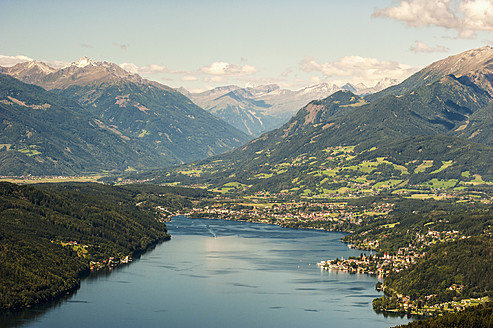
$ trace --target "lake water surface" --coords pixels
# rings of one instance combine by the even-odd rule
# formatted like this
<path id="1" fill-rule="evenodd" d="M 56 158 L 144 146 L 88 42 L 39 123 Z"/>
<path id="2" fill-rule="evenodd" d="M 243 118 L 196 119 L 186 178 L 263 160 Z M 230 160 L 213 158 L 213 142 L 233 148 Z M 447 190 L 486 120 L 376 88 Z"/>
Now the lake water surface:
<path id="1" fill-rule="evenodd" d="M 277 226 L 229 221 L 175 217 L 168 225 L 173 240 L 161 244 L 131 264 L 120 267 L 112 271 L 94 274 L 83 280 L 79 290 L 66 299 L 41 309 L 29 309 L 13 315 L 0 316 L 1 326 L 45 327 L 389 327 L 408 322 L 407 318 L 389 317 L 374 313 L 371 306 L 372 299 L 381 295 L 374 288 L 377 278 L 364 275 L 325 271 L 319 269 L 316 265 L 317 261 L 359 255 L 360 251 L 350 249 L 340 241 L 342 234 L 322 231 L 285 229 Z"/>

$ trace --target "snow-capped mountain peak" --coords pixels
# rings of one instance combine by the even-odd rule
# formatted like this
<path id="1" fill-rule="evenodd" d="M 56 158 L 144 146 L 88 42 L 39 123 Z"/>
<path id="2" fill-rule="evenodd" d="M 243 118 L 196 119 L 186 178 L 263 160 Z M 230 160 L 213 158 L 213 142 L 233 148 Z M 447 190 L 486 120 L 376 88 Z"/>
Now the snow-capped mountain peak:
<path id="1" fill-rule="evenodd" d="M 47 74 L 48 74 L 53 72 L 57 70 L 49 66 L 45 63 L 44 62 L 40 62 L 33 60 L 34 61 L 26 62 L 25 65 L 26 69 L 36 69 L 41 72 Z"/>
<path id="2" fill-rule="evenodd" d="M 304 88 L 300 90 L 303 93 L 322 92 L 329 92 L 333 90 L 338 88 L 337 84 L 336 86 L 335 84 L 331 85 L 325 82 L 318 84 L 309 86 Z"/>
<path id="3" fill-rule="evenodd" d="M 335 84 L 330 84 L 325 82 L 318 84 L 309 86 L 301 89 L 297 91 L 298 97 L 307 98 L 304 100 L 316 99 L 320 99 L 324 98 L 337 91 L 342 89 Z"/>
<path id="4" fill-rule="evenodd" d="M 97 62 L 90 58 L 86 56 L 84 56 L 76 61 L 63 67 L 61 69 L 71 67 L 83 68 L 89 66 L 97 66 Z"/>
<path id="5" fill-rule="evenodd" d="M 0 73 L 8 74 L 15 78 L 20 79 L 27 83 L 32 83 L 37 80 L 46 76 L 56 71 L 56 69 L 51 67 L 44 63 L 32 60 L 34 61 L 25 62 L 17 64 L 11 67 L 0 67 Z"/>
<path id="6" fill-rule="evenodd" d="M 55 89 L 63 89 L 73 85 L 90 85 L 96 83 L 107 82 L 124 81 L 142 84 L 159 84 L 156 82 L 151 82 L 144 79 L 138 75 L 126 71 L 116 64 L 107 61 L 102 62 L 96 61 L 88 57 L 82 57 L 76 61 L 60 68 L 53 68 L 44 63 L 35 61 L 20 63 L 12 67 L 4 68 L 0 68 L 0 73 L 8 74 L 25 82 L 39 85 L 48 90 Z"/>
<path id="7" fill-rule="evenodd" d="M 394 79 L 390 78 L 387 77 L 380 81 L 375 85 L 375 88 L 378 89 L 382 90 L 391 86 L 395 85 L 399 83 L 399 80 Z"/>
<path id="8" fill-rule="evenodd" d="M 85 57 L 80 58 L 74 65 L 80 68 L 81 68 L 85 67 L 89 65 L 95 65 L 95 61 L 85 56 Z"/>

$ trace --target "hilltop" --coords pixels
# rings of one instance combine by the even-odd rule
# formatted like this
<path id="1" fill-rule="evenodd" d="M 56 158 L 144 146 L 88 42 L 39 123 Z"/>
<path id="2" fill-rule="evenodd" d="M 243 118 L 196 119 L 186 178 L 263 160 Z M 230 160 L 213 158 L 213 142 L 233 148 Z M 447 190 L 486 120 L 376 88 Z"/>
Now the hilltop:
<path id="1" fill-rule="evenodd" d="M 123 171 L 130 167 L 141 168 L 152 166 L 163 159 L 140 143 L 130 143 L 112 130 L 91 113 L 73 101 L 47 91 L 37 86 L 25 83 L 6 75 L 0 74 L 0 109 L 1 125 L 0 148 L 0 175 L 16 176 L 29 175 L 72 175 L 109 171 Z M 168 163 L 172 163 L 172 157 Z"/>
<path id="2" fill-rule="evenodd" d="M 109 170 L 121 170 L 124 162 L 130 163 L 122 168 L 132 170 L 146 168 L 155 168 L 192 161 L 225 152 L 241 145 L 249 139 L 246 135 L 200 108 L 180 93 L 164 85 L 144 79 L 138 75 L 127 72 L 116 64 L 105 62 L 98 62 L 88 58 L 82 58 L 76 62 L 59 69 L 52 68 L 43 63 L 35 62 L 27 62 L 6 68 L 1 68 L 0 72 L 25 82 L 39 86 L 46 90 L 30 88 L 30 97 L 48 97 L 48 95 L 60 102 L 71 100 L 84 110 L 77 109 L 82 119 L 87 117 L 87 121 L 111 135 L 129 148 L 137 148 L 148 161 L 133 165 L 141 160 L 131 158 L 139 155 L 126 155 L 116 167 L 110 164 L 107 168 L 98 166 L 96 171 Z M 47 109 L 34 114 L 31 110 L 20 124 L 48 124 L 51 110 Z M 18 87 L 14 92 L 22 98 L 28 88 L 3 77 L 1 87 L 5 90 Z M 15 139 L 22 138 L 23 128 L 16 133 L 4 133 L 4 144 L 15 144 Z M 107 142 L 105 147 L 94 148 L 94 152 L 101 152 L 111 157 L 114 149 Z M 68 130 L 79 125 L 57 120 L 56 128 Z M 27 141 L 25 147 L 53 147 L 46 138 L 41 145 Z M 9 116 L 13 104 L 7 99 L 2 105 Z M 52 174 L 40 167 L 36 172 L 25 170 L 29 174 Z M 87 130 L 86 138 L 102 140 Z M 79 173 L 90 170 L 73 168 L 73 172 Z M 32 114 L 36 116 L 36 121 L 32 123 L 28 117 Z M 61 159 L 59 165 L 66 165 Z M 45 133 L 51 129 L 42 129 Z"/>

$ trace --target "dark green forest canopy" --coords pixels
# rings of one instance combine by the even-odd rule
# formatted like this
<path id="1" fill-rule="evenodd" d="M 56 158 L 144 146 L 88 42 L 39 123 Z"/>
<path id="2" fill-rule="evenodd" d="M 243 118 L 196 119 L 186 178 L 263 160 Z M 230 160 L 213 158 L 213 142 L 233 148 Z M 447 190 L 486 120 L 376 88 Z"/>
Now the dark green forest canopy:
<path id="1" fill-rule="evenodd" d="M 180 188 L 137 185 L 129 187 L 114 187 L 97 184 L 53 184 L 30 186 L 0 183 L 0 277 L 0 309 L 9 309 L 18 308 L 50 300 L 78 287 L 81 277 L 89 270 L 89 261 L 104 261 L 112 257 L 119 258 L 136 255 L 157 242 L 169 238 L 166 226 L 163 221 L 169 213 L 191 205 L 191 197 L 208 197 L 203 191 Z M 67 242 L 76 242 L 80 247 L 77 252 L 75 247 L 65 246 Z"/>
<path id="2" fill-rule="evenodd" d="M 405 325 L 398 326 L 395 328 L 488 328 L 493 327 L 493 303 L 490 302 L 476 307 L 467 308 L 463 312 L 446 314 L 446 315 L 439 317 L 431 318 L 424 320 L 417 320 Z"/>
<path id="3" fill-rule="evenodd" d="M 367 238 L 371 240 L 379 240 L 379 251 L 394 254 L 402 247 L 406 247 L 410 244 L 417 245 L 418 235 L 426 235 L 430 230 L 442 232 L 457 231 L 462 236 L 477 236 L 493 234 L 493 206 L 486 204 L 476 203 L 472 206 L 468 203 L 458 203 L 454 201 L 448 201 L 422 200 L 380 196 L 381 197 L 370 197 L 351 200 L 348 204 L 357 204 L 361 206 L 369 206 L 373 203 L 389 202 L 393 204 L 393 209 L 390 215 L 373 218 L 363 225 L 353 228 L 353 234 L 346 236 L 343 240 L 356 244 Z M 423 251 L 427 251 L 423 244 L 418 246 L 424 247 Z M 386 225 L 394 225 L 387 229 Z"/>
<path id="4" fill-rule="evenodd" d="M 409 269 L 390 274 L 385 280 L 385 286 L 402 294 L 410 296 L 411 300 L 422 299 L 429 295 L 436 295 L 434 302 L 446 302 L 466 298 L 477 298 L 486 296 L 493 297 L 493 238 L 485 236 L 462 239 L 448 243 L 439 244 L 429 250 L 422 260 Z M 454 285 L 463 286 L 460 292 L 449 288 Z"/>

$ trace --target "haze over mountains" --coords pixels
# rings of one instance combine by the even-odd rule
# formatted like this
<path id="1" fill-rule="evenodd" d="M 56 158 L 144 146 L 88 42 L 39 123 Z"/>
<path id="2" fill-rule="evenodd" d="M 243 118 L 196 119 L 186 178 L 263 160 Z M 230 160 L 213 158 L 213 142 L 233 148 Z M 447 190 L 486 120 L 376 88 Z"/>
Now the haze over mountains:
<path id="1" fill-rule="evenodd" d="M 263 133 L 279 127 L 286 122 L 302 107 L 312 100 L 323 99 L 340 90 L 347 90 L 359 95 L 365 95 L 377 92 L 398 83 L 397 80 L 386 78 L 370 88 L 361 83 L 355 86 L 349 83 L 342 86 L 326 83 L 322 83 L 303 88 L 295 91 L 281 88 L 275 84 L 241 88 L 235 85 L 220 87 L 200 93 L 191 93 L 184 89 L 178 90 L 191 99 L 198 105 L 246 133 L 253 136 L 257 136 Z"/>
<path id="2" fill-rule="evenodd" d="M 85 57 L 58 70 L 39 62 L 25 62 L 12 67 L 0 68 L 0 72 L 15 77 L 17 81 L 2 75 L 1 107 L 4 116 L 2 138 L 4 162 L 19 161 L 15 168 L 0 170 L 1 174 L 31 174 L 43 172 L 47 174 L 70 174 L 118 170 L 149 169 L 196 160 L 227 151 L 248 141 L 248 136 L 200 108 L 174 89 L 127 72 L 115 64 L 95 61 Z M 74 130 L 88 124 L 92 127 L 84 132 L 73 133 L 86 147 L 87 153 L 79 153 L 73 156 L 74 149 L 79 149 L 68 135 Z M 66 107 L 74 109 L 63 113 L 69 118 L 54 114 L 55 109 L 62 111 Z M 103 154 L 114 161 L 98 161 L 96 154 Z M 40 86 L 46 90 L 26 85 L 20 81 Z M 71 156 L 78 163 L 64 161 Z M 42 171 L 36 168 L 36 163 L 41 163 Z M 80 161 L 87 162 L 84 166 Z"/>

